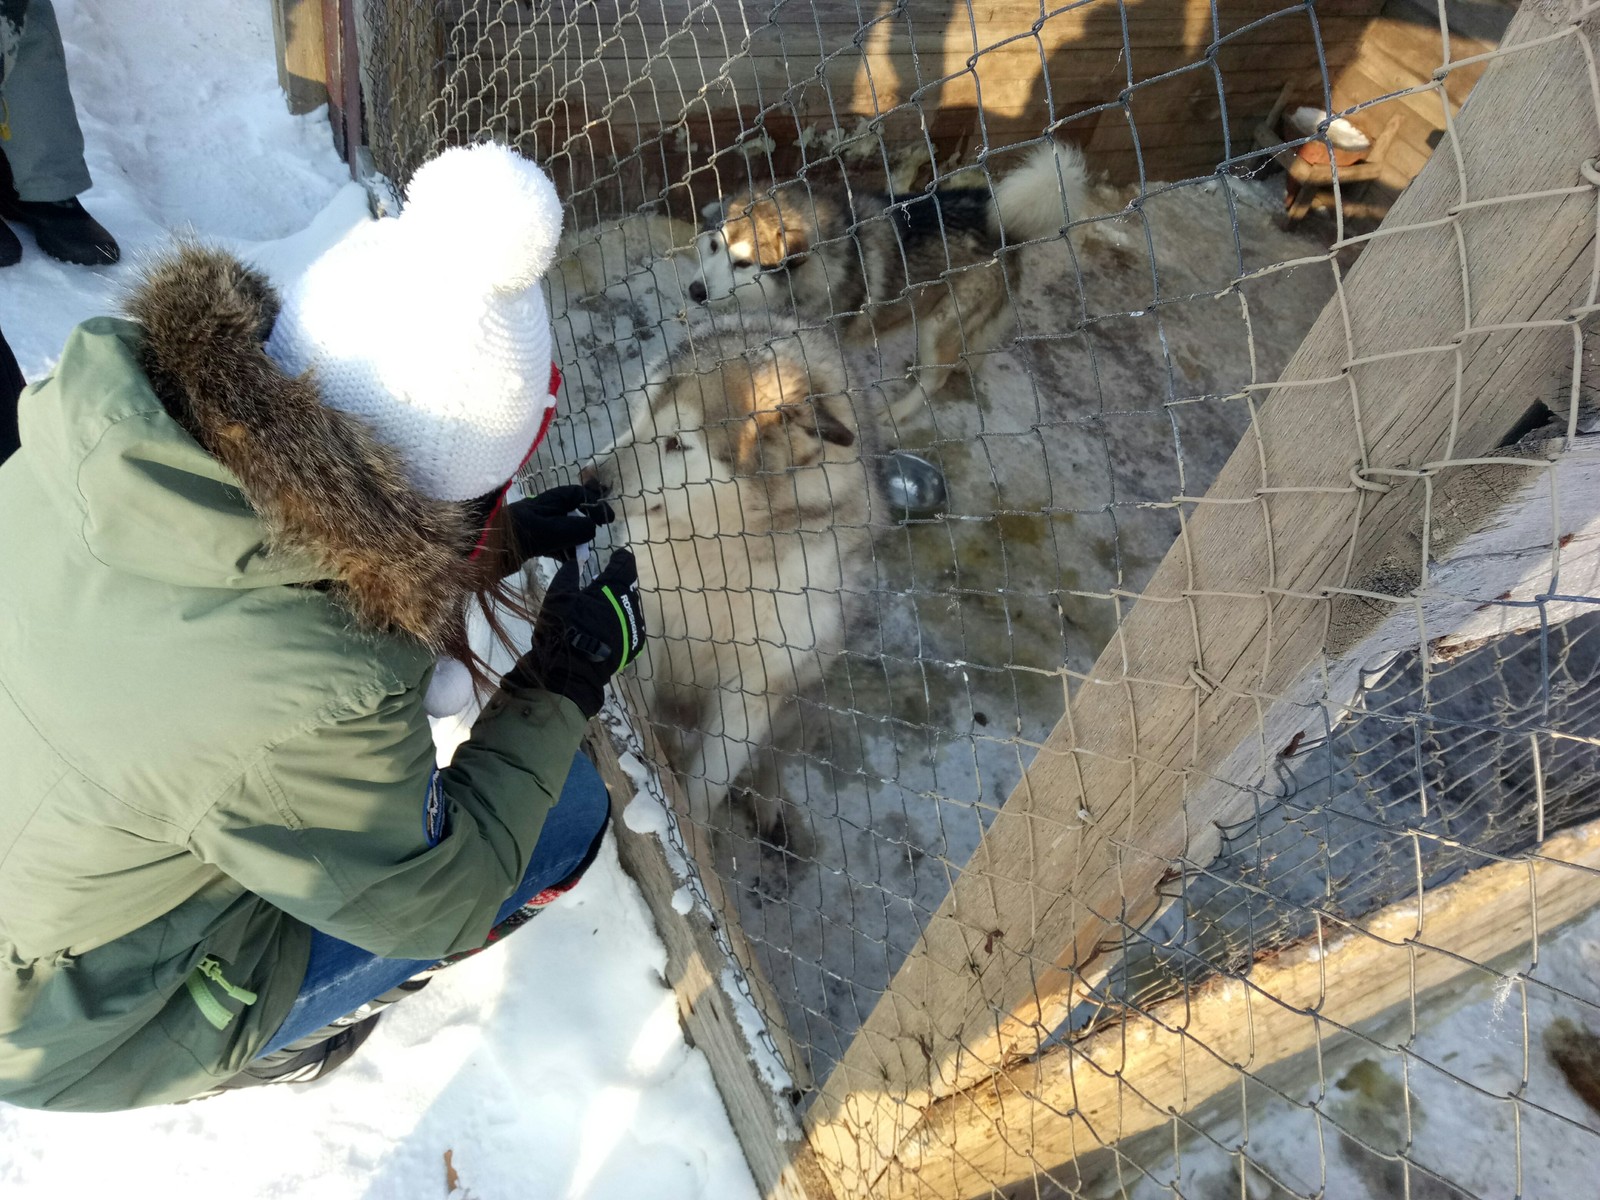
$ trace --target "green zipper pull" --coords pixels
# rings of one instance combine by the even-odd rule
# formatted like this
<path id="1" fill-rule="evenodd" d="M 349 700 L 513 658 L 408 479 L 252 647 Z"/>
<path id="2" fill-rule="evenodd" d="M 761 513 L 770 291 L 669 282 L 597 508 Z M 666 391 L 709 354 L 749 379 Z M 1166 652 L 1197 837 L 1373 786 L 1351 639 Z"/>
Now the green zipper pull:
<path id="1" fill-rule="evenodd" d="M 198 969 L 201 974 L 216 983 L 229 997 L 247 1005 L 254 1004 L 258 998 L 256 993 L 236 986 L 227 981 L 222 973 L 222 964 L 215 958 L 207 955 L 200 963 Z"/>
<path id="2" fill-rule="evenodd" d="M 212 1026 L 219 1030 L 225 1029 L 232 1022 L 233 1016 L 221 1003 L 198 974 L 193 972 L 185 978 L 185 988 L 203 1016 Z"/>
<path id="3" fill-rule="evenodd" d="M 225 1029 L 236 1016 L 222 1004 L 208 987 L 205 980 L 213 981 L 229 997 L 246 1005 L 254 1004 L 258 998 L 256 993 L 233 985 L 222 975 L 222 964 L 214 957 L 206 956 L 185 979 L 186 990 L 206 1020 L 217 1029 Z"/>
<path id="4" fill-rule="evenodd" d="M 12 136 L 11 128 L 9 122 L 9 107 L 3 96 L 0 96 L 0 140 L 10 141 Z"/>

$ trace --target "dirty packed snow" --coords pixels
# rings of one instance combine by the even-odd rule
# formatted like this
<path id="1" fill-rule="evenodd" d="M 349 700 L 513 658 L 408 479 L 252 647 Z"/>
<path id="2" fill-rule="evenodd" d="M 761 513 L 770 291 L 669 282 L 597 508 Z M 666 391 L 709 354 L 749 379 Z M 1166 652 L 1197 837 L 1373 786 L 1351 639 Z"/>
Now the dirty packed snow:
<path id="1" fill-rule="evenodd" d="M 581 887 L 500 948 L 441 974 L 427 991 L 391 1011 L 357 1058 L 323 1084 L 236 1094 L 192 1105 L 101 1115 L 40 1114 L 0 1105 L 0 1193 L 14 1200 L 90 1196 L 152 1185 L 173 1193 L 341 1200 L 447 1196 L 744 1200 L 756 1193 L 701 1054 L 684 1044 L 673 996 L 660 979 L 666 957 L 636 890 L 609 847 Z M 290 117 L 277 88 L 266 0 L 222 10 L 195 0 L 55 0 L 95 187 L 82 199 L 125 247 L 125 265 L 96 272 L 44 258 L 26 232 L 24 262 L 0 274 L 0 325 L 30 380 L 46 374 L 73 324 L 114 308 L 135 263 L 181 231 L 231 247 L 283 280 L 366 214 L 365 198 L 332 152 L 325 116 Z"/>

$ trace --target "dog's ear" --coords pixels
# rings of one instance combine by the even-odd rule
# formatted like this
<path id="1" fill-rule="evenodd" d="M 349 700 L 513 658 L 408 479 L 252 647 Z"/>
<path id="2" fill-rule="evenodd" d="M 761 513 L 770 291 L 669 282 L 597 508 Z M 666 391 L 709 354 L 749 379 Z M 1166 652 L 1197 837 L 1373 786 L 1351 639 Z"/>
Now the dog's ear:
<path id="1" fill-rule="evenodd" d="M 826 457 L 825 443 L 848 448 L 857 442 L 857 433 L 834 408 L 840 397 L 816 396 L 754 413 L 740 444 L 740 472 L 746 474 L 782 472 L 794 468 L 814 465 Z"/>
<path id="2" fill-rule="evenodd" d="M 746 218 L 750 223 L 751 239 L 755 257 L 764 271 L 786 270 L 797 265 L 810 253 L 812 240 L 811 225 L 800 211 L 779 195 L 768 195 L 753 201 L 742 214 L 735 213 L 728 224 L 733 225 Z M 737 239 L 730 235 L 730 253 Z"/>
<path id="3" fill-rule="evenodd" d="M 707 231 L 715 230 L 721 227 L 725 220 L 728 209 L 728 200 L 724 197 L 720 197 L 703 205 L 699 210 L 702 224 L 701 229 Z"/>
<path id="4" fill-rule="evenodd" d="M 806 259 L 811 250 L 811 226 L 792 214 L 787 214 L 781 221 L 775 246 L 776 256 L 767 269 L 787 269 L 797 266 Z"/>
<path id="5" fill-rule="evenodd" d="M 813 379 L 803 362 L 769 349 L 766 354 L 746 354 L 736 370 L 726 363 L 722 378 L 724 402 L 730 417 L 742 417 L 734 443 L 733 465 L 736 472 L 745 475 L 778 472 L 815 463 L 826 455 L 825 443 L 845 447 L 855 445 L 858 435 L 847 408 L 849 397 L 842 393 L 812 393 Z"/>
<path id="6" fill-rule="evenodd" d="M 834 395 L 818 395 L 796 404 L 784 406 L 778 410 L 790 424 L 804 430 L 820 441 L 843 447 L 854 446 L 857 440 L 856 432 L 837 410 L 838 405 L 849 403 L 848 398 Z"/>

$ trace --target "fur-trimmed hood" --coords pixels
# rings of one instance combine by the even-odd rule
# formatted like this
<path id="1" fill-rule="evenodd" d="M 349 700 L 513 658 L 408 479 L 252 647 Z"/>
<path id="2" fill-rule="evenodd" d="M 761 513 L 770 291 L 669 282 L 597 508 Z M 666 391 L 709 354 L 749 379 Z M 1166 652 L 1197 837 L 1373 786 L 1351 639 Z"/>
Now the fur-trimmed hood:
<path id="1" fill-rule="evenodd" d="M 269 555 L 308 560 L 364 628 L 409 633 L 437 652 L 461 629 L 471 578 L 465 557 L 476 539 L 465 505 L 434 500 L 414 489 L 397 454 L 376 440 L 362 423 L 322 404 L 313 376 L 286 376 L 262 349 L 278 312 L 278 300 L 267 279 L 221 251 L 184 243 L 147 266 L 126 305 L 127 314 L 143 328 L 139 364 L 166 410 L 234 479 L 264 526 Z"/>

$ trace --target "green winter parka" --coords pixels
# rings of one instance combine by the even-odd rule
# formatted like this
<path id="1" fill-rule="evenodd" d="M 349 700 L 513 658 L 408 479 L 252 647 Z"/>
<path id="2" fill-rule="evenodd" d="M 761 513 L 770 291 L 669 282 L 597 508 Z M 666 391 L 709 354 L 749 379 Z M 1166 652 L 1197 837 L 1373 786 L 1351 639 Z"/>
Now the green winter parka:
<path id="1" fill-rule="evenodd" d="M 415 494 L 396 459 L 357 423 L 320 405 L 313 381 L 282 376 L 260 349 L 277 310 L 266 282 L 224 255 L 188 247 L 149 271 L 125 319 L 92 319 L 72 333 L 53 376 L 23 396 L 20 451 L 0 467 L 0 1101 L 36 1108 L 108 1111 L 187 1098 L 234 1074 L 263 1048 L 291 1006 L 303 977 L 313 927 L 383 956 L 427 959 L 479 945 L 522 874 L 579 743 L 585 721 L 572 702 L 538 690 L 503 691 L 492 700 L 448 768 L 438 772 L 422 700 L 438 649 L 465 602 L 462 544 L 473 544 L 464 509 Z"/>

